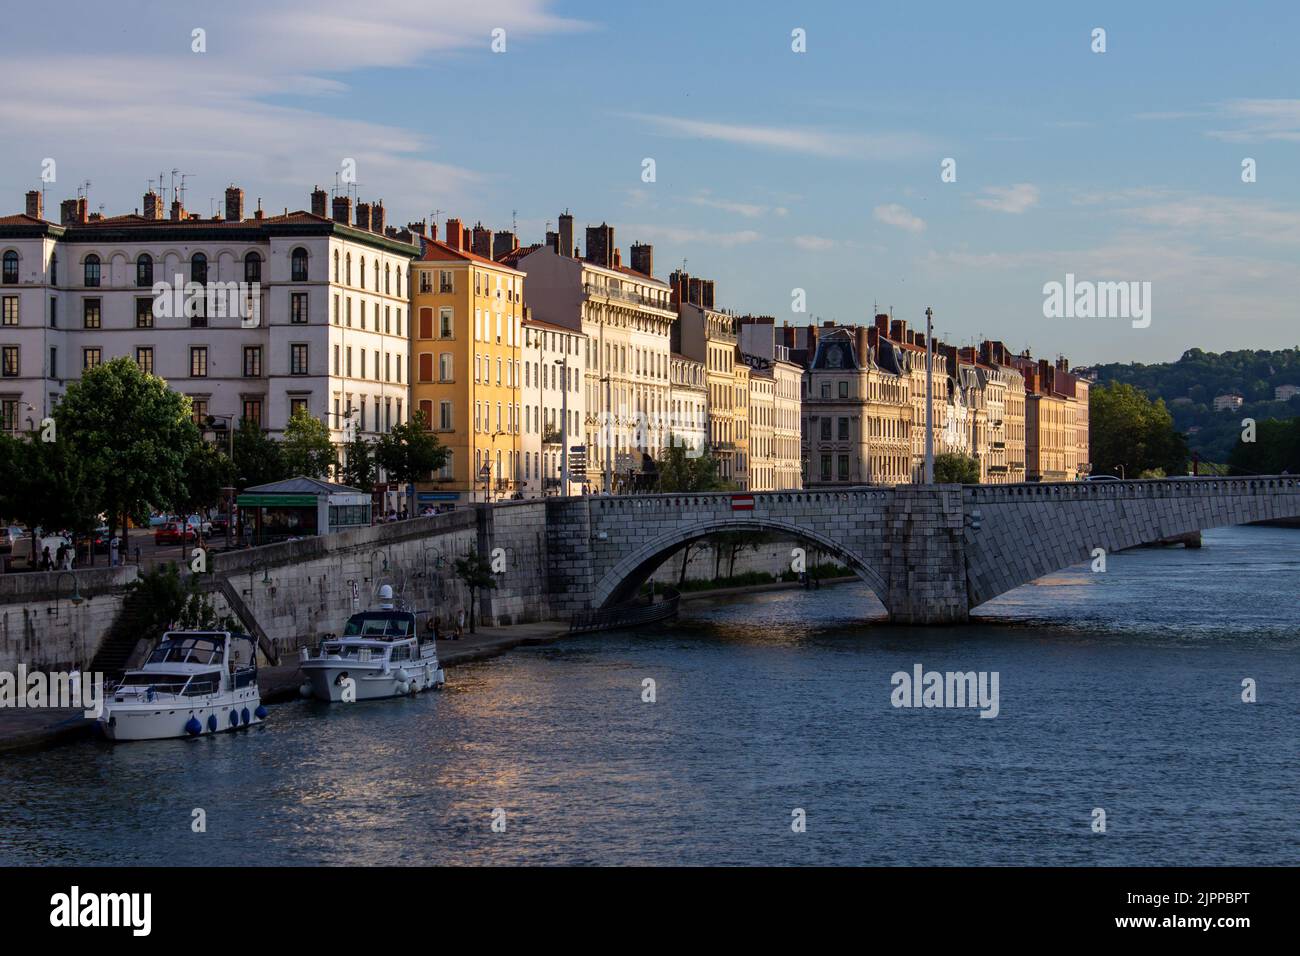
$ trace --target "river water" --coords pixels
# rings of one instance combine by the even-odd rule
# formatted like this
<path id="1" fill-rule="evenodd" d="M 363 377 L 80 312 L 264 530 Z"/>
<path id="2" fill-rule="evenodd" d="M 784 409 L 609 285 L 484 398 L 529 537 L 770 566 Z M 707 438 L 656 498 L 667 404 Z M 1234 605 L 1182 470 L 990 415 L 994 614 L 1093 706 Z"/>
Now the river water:
<path id="1" fill-rule="evenodd" d="M 194 740 L 112 745 L 96 741 L 0 757 L 0 864 L 1116 864 L 1295 864 L 1300 862 L 1300 533 L 1288 529 L 1234 528 L 1206 533 L 1203 550 L 1143 550 L 1110 556 L 1105 574 L 1082 566 L 1057 573 L 981 607 L 978 624 L 950 629 L 898 629 L 867 621 L 883 610 L 865 587 L 850 585 L 690 603 L 681 621 L 653 632 L 592 635 L 452 669 L 446 692 L 334 708 L 305 701 L 276 706 L 264 728 Z M 924 670 L 998 673 L 998 715 L 987 720 L 974 708 L 894 708 L 891 674 Z M 1245 678 L 1257 682 L 1257 703 L 1241 701 Z M 194 832 L 195 809 L 204 811 L 207 832 Z M 654 681 L 654 702 L 643 700 L 646 679 Z"/>

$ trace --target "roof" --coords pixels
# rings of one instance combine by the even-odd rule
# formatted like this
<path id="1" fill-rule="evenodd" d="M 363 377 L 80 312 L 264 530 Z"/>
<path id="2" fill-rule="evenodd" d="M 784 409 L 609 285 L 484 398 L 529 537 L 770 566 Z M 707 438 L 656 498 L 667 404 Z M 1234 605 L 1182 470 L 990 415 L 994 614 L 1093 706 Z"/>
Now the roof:
<path id="1" fill-rule="evenodd" d="M 349 486 L 304 476 L 297 477 L 245 488 L 245 493 L 270 494 L 365 494 L 362 490 Z"/>
<path id="2" fill-rule="evenodd" d="M 581 330 L 550 321 L 528 317 L 523 320 L 524 327 L 535 327 L 549 329 L 568 334 L 586 336 Z"/>
<path id="3" fill-rule="evenodd" d="M 421 261 L 441 262 L 454 261 L 477 262 L 500 269 L 517 272 L 522 275 L 526 273 L 500 261 L 480 256 L 468 250 L 454 248 L 440 240 L 423 237 L 423 253 L 415 259 Z"/>

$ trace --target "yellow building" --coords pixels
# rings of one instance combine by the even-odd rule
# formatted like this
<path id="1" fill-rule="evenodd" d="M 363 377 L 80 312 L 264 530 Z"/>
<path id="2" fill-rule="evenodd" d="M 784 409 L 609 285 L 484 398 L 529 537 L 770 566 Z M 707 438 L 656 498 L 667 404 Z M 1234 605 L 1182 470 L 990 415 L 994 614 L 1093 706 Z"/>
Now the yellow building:
<path id="1" fill-rule="evenodd" d="M 732 428 L 735 444 L 733 480 L 739 490 L 752 490 L 751 471 L 750 400 L 751 370 L 741 359 L 740 350 L 732 348 L 732 362 L 733 386 Z"/>
<path id="2" fill-rule="evenodd" d="M 448 504 L 510 497 L 523 487 L 523 436 L 521 412 L 521 360 L 524 272 L 469 251 L 470 235 L 458 220 L 447 220 L 447 241 L 425 238 L 423 254 L 412 263 L 412 406 L 424 413 L 427 423 L 450 452 L 446 466 L 419 487 L 422 503 Z"/>

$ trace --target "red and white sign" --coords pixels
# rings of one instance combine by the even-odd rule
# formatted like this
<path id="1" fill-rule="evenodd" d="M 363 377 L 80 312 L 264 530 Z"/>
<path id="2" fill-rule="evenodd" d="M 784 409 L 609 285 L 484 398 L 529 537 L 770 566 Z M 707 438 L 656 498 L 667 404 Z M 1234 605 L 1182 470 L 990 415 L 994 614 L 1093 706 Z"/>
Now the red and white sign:
<path id="1" fill-rule="evenodd" d="M 737 511 L 752 511 L 754 508 L 754 499 L 752 495 L 732 495 L 731 500 L 732 510 Z"/>

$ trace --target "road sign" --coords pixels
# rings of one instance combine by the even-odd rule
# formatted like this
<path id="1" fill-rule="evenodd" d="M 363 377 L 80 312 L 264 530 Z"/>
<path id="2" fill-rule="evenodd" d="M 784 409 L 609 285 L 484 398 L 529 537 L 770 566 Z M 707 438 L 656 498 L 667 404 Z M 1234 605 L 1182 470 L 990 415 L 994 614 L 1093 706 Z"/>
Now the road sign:
<path id="1" fill-rule="evenodd" d="M 731 498 L 732 511 L 752 511 L 754 507 L 754 499 L 752 495 L 733 495 Z"/>

